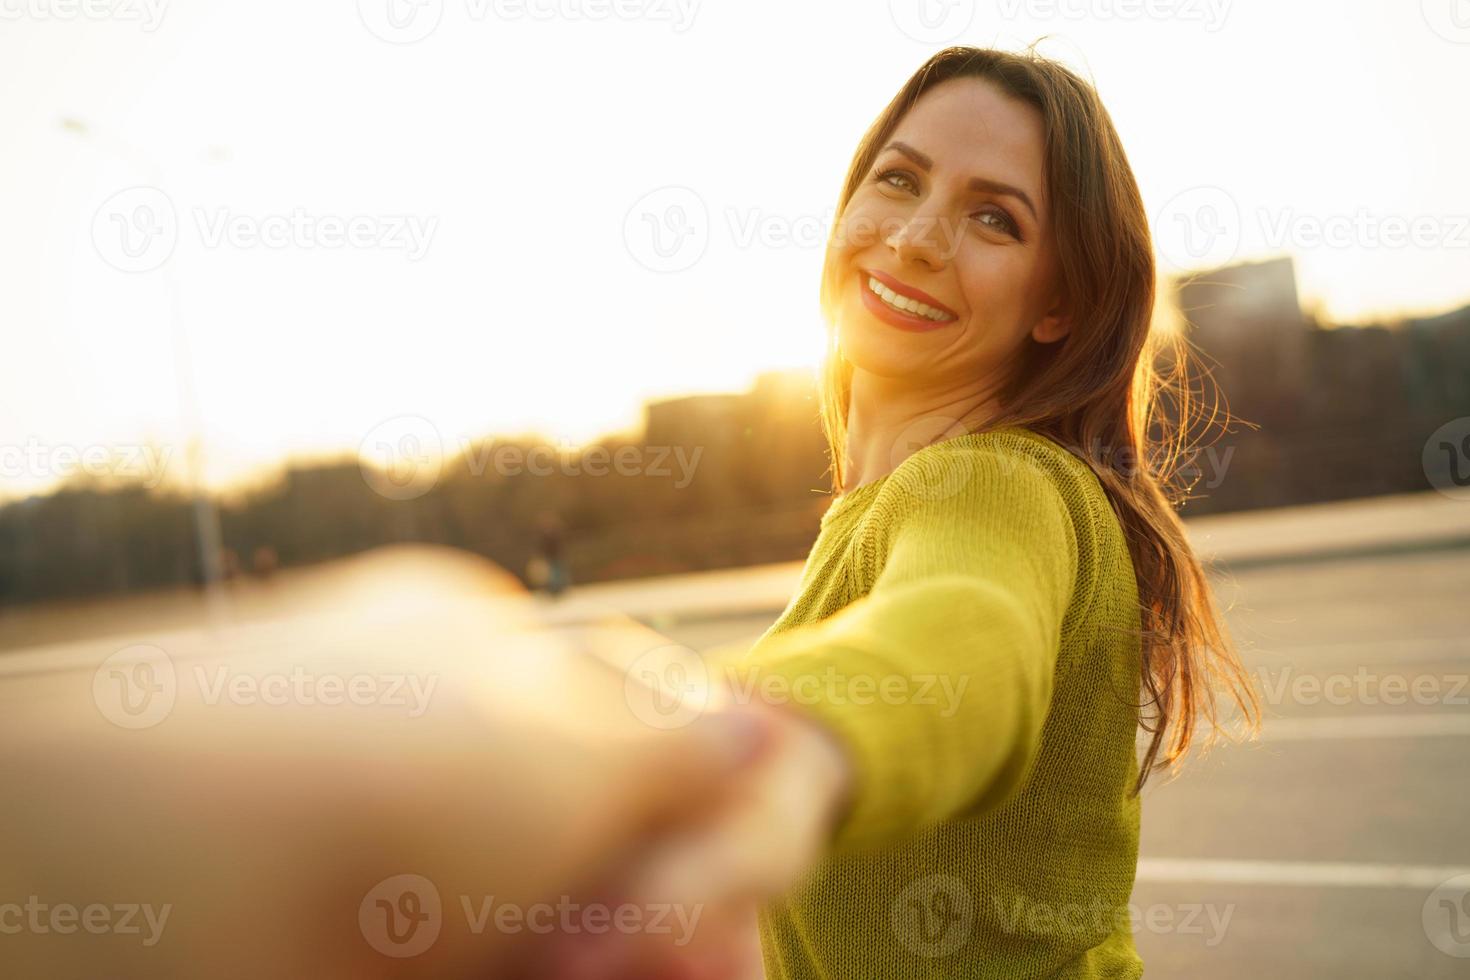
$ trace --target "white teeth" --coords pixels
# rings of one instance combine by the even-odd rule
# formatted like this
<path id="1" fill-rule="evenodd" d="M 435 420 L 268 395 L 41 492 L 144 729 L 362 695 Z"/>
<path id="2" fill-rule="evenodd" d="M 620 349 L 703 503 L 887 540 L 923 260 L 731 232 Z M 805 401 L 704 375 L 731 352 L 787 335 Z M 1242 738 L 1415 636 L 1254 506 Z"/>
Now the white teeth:
<path id="1" fill-rule="evenodd" d="M 901 296 L 885 286 L 874 277 L 870 276 L 867 284 L 869 289 L 887 304 L 904 312 L 917 315 L 938 322 L 946 321 L 952 318 L 949 314 L 935 309 L 923 303 Z"/>

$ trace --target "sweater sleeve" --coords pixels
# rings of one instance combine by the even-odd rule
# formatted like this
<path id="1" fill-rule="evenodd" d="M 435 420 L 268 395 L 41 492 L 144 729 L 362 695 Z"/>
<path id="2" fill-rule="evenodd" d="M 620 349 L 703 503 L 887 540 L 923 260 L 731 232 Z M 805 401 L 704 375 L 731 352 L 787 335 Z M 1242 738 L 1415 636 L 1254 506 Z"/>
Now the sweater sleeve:
<path id="1" fill-rule="evenodd" d="M 736 672 L 751 694 L 807 712 L 829 728 L 847 748 L 853 767 L 852 796 L 835 829 L 829 848 L 834 855 L 895 841 L 946 819 L 977 813 L 999 805 L 1020 787 L 1035 760 L 1051 697 L 1063 622 L 1078 582 L 1076 532 L 1055 477 L 1018 450 L 935 445 L 913 454 L 887 478 L 869 515 L 872 559 L 880 570 L 868 593 L 823 620 L 764 637 L 744 658 Z"/>

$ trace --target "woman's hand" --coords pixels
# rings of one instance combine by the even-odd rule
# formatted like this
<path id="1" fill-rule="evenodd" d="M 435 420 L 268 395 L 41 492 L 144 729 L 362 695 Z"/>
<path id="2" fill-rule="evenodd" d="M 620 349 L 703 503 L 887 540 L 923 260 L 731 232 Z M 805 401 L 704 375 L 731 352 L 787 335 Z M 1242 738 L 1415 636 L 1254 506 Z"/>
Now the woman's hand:
<path id="1" fill-rule="evenodd" d="M 602 934 L 557 937 L 536 975 L 568 980 L 572 978 L 682 980 L 755 980 L 761 976 L 756 914 L 759 903 L 790 888 L 820 859 L 849 802 L 852 776 L 844 748 L 820 723 L 793 708 L 757 703 L 725 709 L 732 714 L 749 716 L 772 731 L 762 755 L 733 781 L 708 820 L 678 828 L 620 867 L 600 891 L 613 906 L 628 901 L 640 907 L 670 905 L 687 910 L 697 923 L 690 936 Z"/>
<path id="2" fill-rule="evenodd" d="M 228 642 L 189 635 L 143 663 L 154 688 L 165 673 L 172 680 L 158 723 L 138 726 L 98 694 L 109 693 L 91 669 L 18 673 L 1 678 L 0 781 L 8 788 L 1 810 L 8 833 L 0 840 L 0 894 L 38 897 L 47 909 L 70 905 L 150 909 L 158 918 L 152 934 L 131 914 L 132 928 L 96 933 L 48 928 L 5 937 L 5 965 L 19 976 L 311 976 L 325 978 L 510 976 L 500 965 L 523 943 L 548 939 L 528 925 L 538 903 L 552 903 L 643 848 L 709 818 L 712 805 L 758 760 L 763 737 L 715 711 L 672 731 L 655 731 L 629 717 L 620 683 L 537 635 L 484 635 L 493 624 L 442 617 L 261 626 L 229 634 Z M 287 698 L 286 704 L 227 697 L 229 678 L 312 676 L 402 680 L 409 675 L 433 694 L 412 710 L 400 697 L 361 704 Z M 103 663 L 95 674 L 103 683 L 136 665 Z M 491 910 L 521 913 L 504 924 Z"/>
<path id="3" fill-rule="evenodd" d="M 768 747 L 752 769 L 732 788 L 731 801 L 707 824 L 691 828 L 670 839 L 645 863 L 631 889 L 658 896 L 767 898 L 786 890 L 821 857 L 848 804 L 852 777 L 845 748 L 821 723 L 794 708 L 755 702 L 730 709 L 734 713 L 747 713 L 769 725 L 772 733 Z"/>
<path id="4" fill-rule="evenodd" d="M 622 680 L 546 636 L 508 628 L 477 602 L 438 608 L 434 617 L 347 613 L 238 626 L 224 634 L 184 633 L 115 653 L 101 649 L 87 668 L 16 672 L 0 677 L 7 708 L 0 726 L 0 780 L 10 791 L 0 812 L 9 831 L 0 842 L 0 893 L 35 897 L 49 908 L 92 905 L 153 910 L 158 933 L 33 930 L 6 937 L 6 965 L 19 975 L 140 977 L 193 975 L 204 962 L 215 977 L 511 977 L 509 959 L 556 937 L 528 926 L 538 905 L 606 883 L 608 900 L 681 903 L 685 929 L 602 933 L 641 965 L 630 974 L 646 980 L 666 971 L 734 962 L 733 949 L 753 950 L 752 903 L 787 886 L 821 854 L 846 779 L 840 749 L 815 725 L 782 708 L 734 705 L 662 732 L 630 714 Z M 336 680 L 336 697 L 259 697 L 258 678 Z M 365 680 L 385 696 L 356 703 L 342 696 Z M 135 718 L 138 699 L 157 716 Z M 503 924 L 490 910 L 517 912 Z M 647 645 L 634 631 L 629 648 Z"/>

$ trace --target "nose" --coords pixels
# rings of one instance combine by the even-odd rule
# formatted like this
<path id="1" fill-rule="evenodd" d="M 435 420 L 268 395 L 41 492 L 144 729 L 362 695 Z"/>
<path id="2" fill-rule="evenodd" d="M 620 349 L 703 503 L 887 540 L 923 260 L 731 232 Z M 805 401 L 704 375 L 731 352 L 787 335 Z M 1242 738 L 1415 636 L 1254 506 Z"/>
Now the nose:
<path id="1" fill-rule="evenodd" d="M 899 222 L 885 239 L 885 243 L 893 252 L 899 263 L 920 262 L 926 265 L 933 271 L 943 268 L 952 252 L 952 246 L 949 240 L 942 215 L 936 211 L 917 209 L 905 220 Z"/>

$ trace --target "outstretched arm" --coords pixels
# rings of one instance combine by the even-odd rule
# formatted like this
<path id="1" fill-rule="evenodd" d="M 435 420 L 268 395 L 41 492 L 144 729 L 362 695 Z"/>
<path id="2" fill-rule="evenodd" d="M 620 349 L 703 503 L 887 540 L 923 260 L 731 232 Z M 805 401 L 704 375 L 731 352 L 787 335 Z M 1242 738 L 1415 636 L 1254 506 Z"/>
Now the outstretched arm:
<path id="1" fill-rule="evenodd" d="M 848 796 L 833 829 L 831 847 L 836 853 L 896 839 L 948 818 L 997 806 L 1021 785 L 1035 757 L 1051 696 L 1064 618 L 1077 584 L 1078 548 L 1073 524 L 1055 479 L 1026 458 L 996 449 L 930 447 L 890 475 L 870 513 L 877 576 L 867 594 L 822 622 L 765 637 L 736 668 L 746 691 L 797 710 L 836 737 L 852 770 Z"/>

